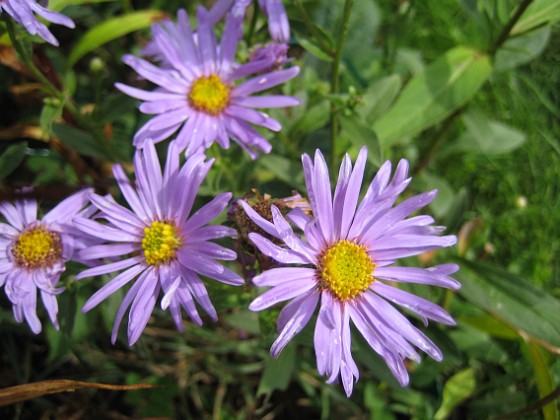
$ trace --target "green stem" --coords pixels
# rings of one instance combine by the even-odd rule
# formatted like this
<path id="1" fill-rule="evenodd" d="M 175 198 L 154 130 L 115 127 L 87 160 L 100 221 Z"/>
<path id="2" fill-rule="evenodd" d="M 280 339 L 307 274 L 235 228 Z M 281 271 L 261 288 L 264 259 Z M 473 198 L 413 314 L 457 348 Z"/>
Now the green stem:
<path id="1" fill-rule="evenodd" d="M 343 48 L 349 28 L 349 20 L 354 1 L 355 0 L 345 0 L 342 21 L 336 47 L 332 68 L 331 89 L 331 94 L 334 95 L 338 94 L 340 89 L 340 66 Z M 330 116 L 331 124 L 331 154 L 330 165 L 332 173 L 336 173 L 338 162 L 336 150 L 336 140 L 338 135 L 339 127 L 338 110 L 335 104 L 332 102 Z"/>
<path id="2" fill-rule="evenodd" d="M 507 40 L 509 36 L 511 31 L 515 25 L 527 8 L 532 2 L 534 0 L 523 0 L 517 8 L 515 12 L 500 33 L 488 51 L 489 55 L 494 55 L 498 50 Z"/>
<path id="3" fill-rule="evenodd" d="M 294 2 L 298 8 L 302 18 L 305 24 L 310 32 L 313 36 L 320 48 L 329 55 L 334 56 L 335 52 L 324 40 L 323 34 L 319 31 L 307 13 L 307 12 L 300 0 L 294 0 Z"/>
<path id="4" fill-rule="evenodd" d="M 70 98 L 62 91 L 55 86 L 39 69 L 34 63 L 32 54 L 25 48 L 18 35 L 15 26 L 10 18 L 5 15 L 4 19 L 12 45 L 22 63 L 30 72 L 35 79 L 41 83 L 42 90 L 48 95 L 58 99 L 66 110 L 70 113 L 79 126 L 90 132 L 96 138 L 103 148 L 108 157 L 114 158 L 114 154 L 108 142 L 108 140 L 98 128 L 85 116 L 81 112 Z"/>

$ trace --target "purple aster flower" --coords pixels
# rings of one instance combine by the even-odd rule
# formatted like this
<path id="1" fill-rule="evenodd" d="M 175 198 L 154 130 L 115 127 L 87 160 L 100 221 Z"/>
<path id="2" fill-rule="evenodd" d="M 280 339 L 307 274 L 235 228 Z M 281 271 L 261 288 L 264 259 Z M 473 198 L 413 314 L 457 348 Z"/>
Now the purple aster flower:
<path id="1" fill-rule="evenodd" d="M 261 74 L 237 84 L 239 80 L 263 71 L 270 63 L 264 60 L 240 65 L 234 62 L 236 47 L 241 35 L 241 17 L 229 14 L 219 47 L 216 41 L 206 10 L 200 7 L 198 11 L 199 26 L 195 37 L 189 25 L 187 13 L 183 10 L 178 11 L 178 21 L 176 25 L 168 23 L 153 26 L 152 31 L 159 56 L 164 58 L 162 67 L 157 67 L 145 60 L 127 54 L 122 60 L 134 69 L 144 78 L 159 86 L 153 91 L 146 91 L 118 83 L 117 88 L 131 96 L 144 101 L 139 107 L 142 112 L 156 115 L 135 134 L 134 144 L 141 149 L 149 138 L 158 143 L 176 133 L 180 151 L 186 149 L 188 154 L 207 149 L 215 140 L 224 148 L 228 148 L 230 137 L 254 158 L 258 156 L 258 150 L 268 153 L 272 146 L 251 124 L 277 131 L 281 129 L 280 123 L 266 114 L 254 109 L 294 106 L 300 103 L 297 98 L 281 95 L 250 96 L 254 93 L 269 89 L 295 77 L 299 71 L 297 67 Z"/>
<path id="2" fill-rule="evenodd" d="M 0 15 L 4 10 L 14 19 L 25 27 L 28 32 L 33 35 L 38 35 L 53 45 L 58 46 L 58 42 L 46 26 L 35 17 L 35 13 L 50 22 L 58 24 L 71 28 L 75 27 L 74 23 L 70 18 L 59 13 L 54 12 L 47 9 L 47 1 L 41 1 L 39 5 L 36 0 L 0 0 Z"/>
<path id="3" fill-rule="evenodd" d="M 90 200 L 101 212 L 108 225 L 84 218 L 76 218 L 75 223 L 82 231 L 107 242 L 81 251 L 80 256 L 86 260 L 128 256 L 121 260 L 86 270 L 78 275 L 77 280 L 124 270 L 90 297 L 83 307 L 83 312 L 89 311 L 117 290 L 134 280 L 117 313 L 111 341 L 115 343 L 119 326 L 126 311 L 131 305 L 128 328 L 128 339 L 130 346 L 137 341 L 148 322 L 159 295 L 162 290 L 161 309 L 169 309 L 179 331 L 183 330 L 181 307 L 197 325 L 201 325 L 202 321 L 195 306 L 195 301 L 215 320 L 217 315 L 200 276 L 205 276 L 230 285 L 241 285 L 244 281 L 236 274 L 215 260 L 235 260 L 236 253 L 215 243 L 210 240 L 235 235 L 235 230 L 222 226 L 205 226 L 227 206 L 232 193 L 222 193 L 191 215 L 191 211 L 199 187 L 214 161 L 206 161 L 202 154 L 192 155 L 181 168 L 176 142 L 170 143 L 166 166 L 162 172 L 153 142 L 147 141 L 144 149 L 135 152 L 134 167 L 137 179 L 135 187 L 131 185 L 120 164 L 113 167 L 113 173 L 123 195 L 132 211 L 107 198 L 92 193 Z"/>
<path id="4" fill-rule="evenodd" d="M 258 226 L 283 244 L 279 246 L 255 232 L 248 236 L 263 254 L 287 266 L 267 270 L 253 279 L 254 285 L 273 287 L 252 301 L 250 308 L 254 311 L 260 311 L 282 301 L 291 301 L 281 310 L 277 324 L 279 334 L 270 351 L 275 358 L 294 336 L 302 330 L 319 306 L 314 336 L 314 345 L 319 373 L 327 375 L 329 384 L 341 377 L 346 394 L 350 395 L 359 373 L 351 354 L 350 319 L 370 345 L 386 362 L 395 377 L 403 387 L 410 380 L 403 361 L 407 358 L 419 362 L 419 356 L 411 344 L 416 346 L 439 362 L 443 356 L 435 344 L 392 305 L 399 305 L 420 316 L 426 325 L 428 318 L 451 326 L 456 323 L 443 309 L 429 301 L 393 286 L 387 282 L 420 283 L 456 289 L 461 285 L 449 275 L 459 270 L 456 264 L 445 264 L 429 268 L 393 266 L 395 260 L 438 248 L 452 246 L 456 241 L 456 236 L 438 236 L 445 228 L 432 226 L 433 218 L 425 215 L 407 217 L 434 199 L 436 190 L 409 198 L 394 207 L 397 198 L 409 184 L 407 160 L 401 160 L 392 179 L 390 161 L 383 165 L 369 186 L 362 201 L 358 204 L 367 155 L 365 146 L 360 152 L 353 169 L 348 154 L 343 160 L 333 198 L 331 191 L 328 168 L 321 153 L 317 150 L 314 161 L 306 154 L 302 158 L 307 189 L 313 217 L 296 208 L 287 218 L 305 234 L 303 239 L 296 234 L 277 208 L 272 206 L 272 223 L 261 217 L 250 206 L 242 202 L 247 213 Z"/>
<path id="5" fill-rule="evenodd" d="M 56 286 L 65 268 L 65 263 L 74 257 L 74 251 L 88 242 L 71 227 L 72 220 L 83 208 L 87 203 L 91 190 L 86 189 L 67 198 L 46 214 L 41 220 L 37 220 L 37 202 L 33 199 L 25 199 L 17 200 L 14 205 L 6 201 L 0 202 L 0 212 L 8 223 L 0 223 L 0 286 L 4 285 L 6 294 L 12 303 L 14 316 L 17 322 L 23 322 L 24 317 L 34 334 L 40 333 L 42 326 L 36 313 L 37 299 L 37 291 L 39 291 L 44 306 L 55 328 L 59 328 L 57 319 L 58 307 L 56 296 L 65 290 Z"/>

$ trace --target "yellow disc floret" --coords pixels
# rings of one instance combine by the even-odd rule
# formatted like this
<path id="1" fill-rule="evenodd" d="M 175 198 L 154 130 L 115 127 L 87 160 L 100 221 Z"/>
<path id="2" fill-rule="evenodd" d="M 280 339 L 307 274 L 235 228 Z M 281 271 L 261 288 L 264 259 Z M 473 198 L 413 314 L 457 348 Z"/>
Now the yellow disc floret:
<path id="1" fill-rule="evenodd" d="M 17 266 L 28 269 L 45 268 L 49 267 L 62 257 L 62 242 L 59 234 L 48 230 L 43 225 L 38 225 L 23 231 L 18 237 L 11 250 L 12 255 L 14 258 Z"/>
<path id="2" fill-rule="evenodd" d="M 218 115 L 228 106 L 230 99 L 230 87 L 221 80 L 220 77 L 215 74 L 211 74 L 210 76 L 203 76 L 195 80 L 188 95 L 189 105 L 196 110 L 201 111 L 214 116 Z"/>
<path id="3" fill-rule="evenodd" d="M 350 300 L 366 290 L 374 280 L 373 273 L 375 264 L 367 253 L 364 247 L 348 240 L 342 240 L 326 250 L 319 259 L 317 271 L 320 287 L 330 291 L 332 295 L 340 300 L 345 301 Z"/>
<path id="4" fill-rule="evenodd" d="M 175 225 L 171 223 L 167 222 L 154 221 L 149 227 L 144 228 L 144 237 L 142 241 L 142 245 L 146 262 L 151 265 L 156 265 L 167 264 L 175 258 L 177 249 L 182 246 L 182 240 Z"/>

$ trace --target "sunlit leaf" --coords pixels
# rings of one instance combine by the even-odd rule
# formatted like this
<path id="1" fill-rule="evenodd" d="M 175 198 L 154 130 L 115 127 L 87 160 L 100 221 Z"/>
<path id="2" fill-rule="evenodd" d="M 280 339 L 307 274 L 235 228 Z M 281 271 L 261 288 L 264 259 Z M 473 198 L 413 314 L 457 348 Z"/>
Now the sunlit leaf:
<path id="1" fill-rule="evenodd" d="M 509 39 L 498 51 L 495 57 L 495 71 L 501 71 L 509 70 L 526 63 L 534 59 L 542 53 L 547 45 L 551 34 L 551 26 L 545 26 L 545 27 L 535 30 L 523 35 Z"/>
<path id="2" fill-rule="evenodd" d="M 443 400 L 441 405 L 434 417 L 437 420 L 442 420 L 448 417 L 456 406 L 468 398 L 474 393 L 476 386 L 475 374 L 473 368 L 467 368 L 453 375 L 445 384 L 443 392 Z"/>
<path id="3" fill-rule="evenodd" d="M 80 38 L 72 50 L 68 59 L 68 66 L 71 67 L 79 60 L 88 53 L 110 41 L 114 40 L 132 32 L 149 27 L 154 23 L 166 17 L 165 13 L 155 10 L 145 10 L 131 13 L 106 20 L 91 29 Z"/>
<path id="4" fill-rule="evenodd" d="M 363 105 L 358 108 L 358 112 L 368 123 L 372 123 L 382 115 L 390 107 L 400 90 L 402 85 L 402 80 L 400 76 L 395 74 L 385 77 L 368 87 L 362 96 Z"/>
<path id="5" fill-rule="evenodd" d="M 466 299 L 492 314 L 516 330 L 519 334 L 531 337 L 550 351 L 560 354 L 560 302 L 553 297 L 526 280 L 494 265 L 464 260 L 460 260 L 461 269 L 455 276 L 462 283 L 462 287 L 459 291 Z"/>
<path id="6" fill-rule="evenodd" d="M 359 149 L 363 146 L 368 146 L 368 159 L 377 166 L 381 166 L 382 162 L 382 152 L 376 133 L 367 125 L 366 125 L 358 115 L 355 114 L 351 115 L 345 115 L 341 116 L 341 132 L 340 137 L 349 139 L 355 148 Z"/>
<path id="7" fill-rule="evenodd" d="M 55 11 L 60 11 L 68 6 L 75 5 L 80 5 L 94 3 L 99 3 L 115 1 L 117 0 L 49 0 L 49 9 Z"/>
<path id="8" fill-rule="evenodd" d="M 478 51 L 464 47 L 457 47 L 448 51 L 444 55 L 428 66 L 408 83 L 392 108 L 373 125 L 383 147 L 389 146 L 417 133 L 439 122 L 473 97 L 488 78 L 493 70 L 489 57 Z"/>
<path id="9" fill-rule="evenodd" d="M 64 392 L 73 392 L 78 389 L 88 388 L 112 390 L 116 391 L 127 390 L 131 390 L 151 388 L 155 385 L 146 384 L 124 385 L 117 385 L 69 380 L 48 380 L 21 385 L 0 389 L 0 406 L 3 406 L 34 398 L 40 397 L 46 395 Z"/>
<path id="10" fill-rule="evenodd" d="M 548 23 L 553 23 L 560 20 L 560 2 L 557 0 L 535 0 L 525 11 L 517 23 L 514 25 L 510 34 L 512 36 L 518 35 L 524 33 Z"/>

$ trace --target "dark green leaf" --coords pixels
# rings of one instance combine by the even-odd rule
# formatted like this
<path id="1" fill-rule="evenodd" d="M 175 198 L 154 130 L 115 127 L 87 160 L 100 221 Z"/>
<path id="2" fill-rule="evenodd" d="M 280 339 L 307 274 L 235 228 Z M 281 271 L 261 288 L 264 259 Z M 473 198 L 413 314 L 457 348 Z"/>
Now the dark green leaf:
<path id="1" fill-rule="evenodd" d="M 363 106 L 358 108 L 358 113 L 370 124 L 379 118 L 392 104 L 400 90 L 402 85 L 402 80 L 400 76 L 396 74 L 393 74 L 382 79 L 371 85 L 364 93 L 362 97 Z"/>
<path id="2" fill-rule="evenodd" d="M 52 124 L 54 120 L 58 118 L 62 115 L 63 107 L 62 102 L 57 99 L 53 98 L 46 99 L 41 113 L 40 120 L 40 125 L 43 130 L 47 133 L 51 135 L 53 134 L 52 129 Z"/>
<path id="3" fill-rule="evenodd" d="M 262 375 L 258 388 L 257 395 L 268 394 L 275 390 L 285 390 L 289 384 L 295 364 L 295 345 L 290 345 L 285 348 L 277 359 L 272 358 L 268 359 L 267 364 Z"/>
<path id="4" fill-rule="evenodd" d="M 60 139 L 63 143 L 72 148 L 82 155 L 97 158 L 105 158 L 105 154 L 100 146 L 92 135 L 82 130 L 67 125 L 59 124 L 54 124 L 53 129 L 54 135 Z"/>
<path id="5" fill-rule="evenodd" d="M 27 142 L 23 142 L 8 147 L 0 157 L 0 179 L 3 179 L 13 172 L 21 163 L 25 155 L 27 147 Z"/>
<path id="6" fill-rule="evenodd" d="M 329 54 L 323 50 L 316 44 L 312 41 L 308 39 L 302 38 L 298 38 L 298 42 L 300 46 L 312 55 L 319 59 L 328 62 L 333 62 L 333 57 Z"/>
<path id="7" fill-rule="evenodd" d="M 358 115 L 354 114 L 349 116 L 341 115 L 341 138 L 347 138 L 351 141 L 352 145 L 358 149 L 364 146 L 368 146 L 368 159 L 377 166 L 381 166 L 382 162 L 382 151 L 377 137 L 374 131 L 370 127 L 366 125 Z"/>
<path id="8" fill-rule="evenodd" d="M 509 39 L 498 51 L 495 57 L 495 71 L 503 71 L 512 69 L 528 62 L 534 59 L 543 52 L 549 41 L 551 30 L 550 25 L 545 27 L 535 30 L 521 36 Z"/>
<path id="9" fill-rule="evenodd" d="M 462 284 L 459 293 L 472 303 L 489 312 L 522 334 L 530 336 L 550 350 L 560 354 L 560 302 L 553 297 L 526 280 L 493 265 L 465 260 L 460 260 L 461 270 L 455 275 Z"/>

